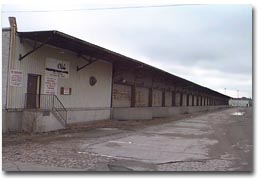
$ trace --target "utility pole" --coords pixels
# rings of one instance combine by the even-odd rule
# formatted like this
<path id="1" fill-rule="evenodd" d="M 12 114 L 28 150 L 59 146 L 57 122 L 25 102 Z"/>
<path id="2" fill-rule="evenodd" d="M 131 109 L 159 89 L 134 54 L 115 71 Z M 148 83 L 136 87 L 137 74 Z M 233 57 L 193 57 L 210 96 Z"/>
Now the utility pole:
<path id="1" fill-rule="evenodd" d="M 239 90 L 237 90 L 237 106 L 238 108 L 239 96 Z"/>

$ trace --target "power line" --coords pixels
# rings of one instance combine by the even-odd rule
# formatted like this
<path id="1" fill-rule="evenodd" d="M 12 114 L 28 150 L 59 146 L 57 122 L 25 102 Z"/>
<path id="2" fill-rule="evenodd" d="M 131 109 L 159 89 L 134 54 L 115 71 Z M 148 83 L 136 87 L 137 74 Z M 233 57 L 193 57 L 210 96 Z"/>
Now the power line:
<path id="1" fill-rule="evenodd" d="M 194 6 L 203 5 L 201 4 L 169 4 L 165 5 L 159 5 L 141 6 L 128 6 L 114 7 L 96 8 L 91 8 L 77 9 L 73 9 L 55 10 L 37 10 L 19 11 L 2 11 L 2 13 L 22 13 L 33 12 L 31 13 L 38 12 L 60 12 L 77 11 L 88 11 L 105 10 L 114 10 L 129 9 L 133 9 L 150 8 L 162 8 L 167 7 L 184 6 Z"/>

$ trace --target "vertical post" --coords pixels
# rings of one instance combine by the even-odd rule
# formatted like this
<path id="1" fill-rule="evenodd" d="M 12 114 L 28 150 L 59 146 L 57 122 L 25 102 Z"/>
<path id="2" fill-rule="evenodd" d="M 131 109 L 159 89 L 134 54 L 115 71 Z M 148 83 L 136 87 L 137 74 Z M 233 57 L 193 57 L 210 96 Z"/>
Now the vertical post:
<path id="1" fill-rule="evenodd" d="M 148 106 L 151 107 L 152 107 L 152 93 L 153 89 L 151 88 L 149 88 L 149 94 L 148 99 L 149 97 L 148 102 L 149 102 Z"/>
<path id="2" fill-rule="evenodd" d="M 11 101 L 12 97 L 12 93 L 10 85 L 9 87 L 10 69 L 14 68 L 13 67 L 13 65 L 15 57 L 15 53 L 16 35 L 17 29 L 16 18 L 14 17 L 9 17 L 10 31 L 9 51 L 8 64 L 7 78 L 7 82 L 6 97 L 7 95 L 6 102 L 6 107 L 7 109 L 10 108 Z"/>
<path id="3" fill-rule="evenodd" d="M 25 97 L 24 106 L 25 110 L 27 107 L 27 93 L 25 93 Z"/>
<path id="4" fill-rule="evenodd" d="M 54 96 L 56 95 L 52 95 L 53 99 L 52 97 L 52 111 L 54 108 Z"/>
<path id="5" fill-rule="evenodd" d="M 162 94 L 162 107 L 166 106 L 165 105 L 165 89 L 163 89 Z"/>
<path id="6" fill-rule="evenodd" d="M 172 106 L 176 106 L 176 92 L 174 91 L 172 91 Z"/>
<path id="7" fill-rule="evenodd" d="M 132 85 L 131 88 L 131 107 L 135 107 L 136 101 L 135 103 L 136 99 L 136 89 L 135 85 Z"/>
<path id="8" fill-rule="evenodd" d="M 186 98 L 187 102 L 187 106 L 189 106 L 189 93 L 187 93 L 187 100 Z"/>
<path id="9" fill-rule="evenodd" d="M 115 66 L 113 62 L 112 64 L 112 68 L 111 81 L 111 100 L 110 105 L 111 109 L 113 105 L 113 86 L 114 72 L 115 71 L 114 66 Z M 111 112 L 111 114 L 112 114 L 112 113 Z M 112 117 L 112 116 L 111 115 L 111 117 Z"/>
<path id="10" fill-rule="evenodd" d="M 239 106 L 238 101 L 239 103 L 239 90 L 237 90 L 237 108 Z"/>
<path id="11" fill-rule="evenodd" d="M 180 96 L 180 106 L 183 106 L 183 93 L 181 91 Z"/>

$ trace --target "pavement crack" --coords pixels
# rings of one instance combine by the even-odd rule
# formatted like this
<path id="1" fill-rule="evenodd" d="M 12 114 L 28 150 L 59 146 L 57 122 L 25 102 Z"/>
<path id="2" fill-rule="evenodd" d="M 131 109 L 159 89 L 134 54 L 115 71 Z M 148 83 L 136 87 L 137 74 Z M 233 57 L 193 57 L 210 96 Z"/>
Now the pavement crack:
<path id="1" fill-rule="evenodd" d="M 206 163 L 207 161 L 220 160 L 227 161 L 231 161 L 233 160 L 222 158 L 212 158 L 210 159 L 205 159 L 191 160 L 176 161 L 171 161 L 160 163 L 155 164 L 158 165 L 169 164 L 180 163 L 191 163 L 195 162 Z"/>
<path id="2" fill-rule="evenodd" d="M 160 163 L 155 164 L 157 165 L 167 164 L 180 163 L 193 162 L 206 162 L 207 160 L 211 160 L 209 159 L 202 159 L 198 160 L 190 160 L 176 161 L 171 161 Z"/>

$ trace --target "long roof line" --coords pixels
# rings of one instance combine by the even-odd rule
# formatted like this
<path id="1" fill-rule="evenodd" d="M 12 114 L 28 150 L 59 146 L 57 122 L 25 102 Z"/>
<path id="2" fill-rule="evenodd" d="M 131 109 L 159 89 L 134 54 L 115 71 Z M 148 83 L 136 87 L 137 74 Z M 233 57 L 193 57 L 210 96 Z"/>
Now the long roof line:
<path id="1" fill-rule="evenodd" d="M 135 63 L 146 66 L 160 72 L 168 75 L 169 76 L 177 78 L 187 83 L 192 84 L 201 88 L 215 93 L 216 94 L 227 97 L 228 98 L 232 98 L 229 96 L 225 95 L 206 87 L 202 86 L 190 81 L 177 76 L 163 70 L 147 64 L 137 60 L 118 53 L 110 50 L 91 43 L 75 37 L 56 30 L 51 30 L 53 31 L 37 31 L 21 32 L 17 32 L 20 37 L 26 38 L 33 39 L 34 35 L 41 34 L 46 34 L 55 36 L 57 35 L 63 37 L 63 38 L 72 40 L 80 44 L 93 48 L 97 50 L 102 51 L 107 53 L 129 61 Z"/>

